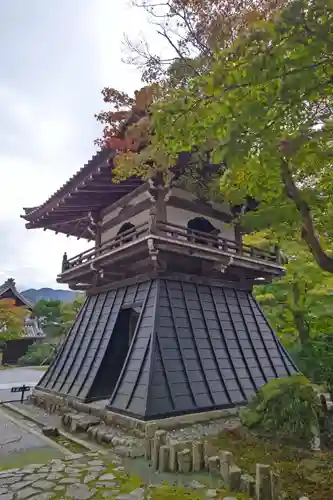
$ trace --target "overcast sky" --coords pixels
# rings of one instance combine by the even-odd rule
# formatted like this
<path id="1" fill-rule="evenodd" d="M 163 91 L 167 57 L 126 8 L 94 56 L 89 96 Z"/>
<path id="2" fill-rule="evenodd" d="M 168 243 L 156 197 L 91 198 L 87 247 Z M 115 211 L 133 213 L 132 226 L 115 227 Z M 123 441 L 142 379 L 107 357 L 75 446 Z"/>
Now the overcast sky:
<path id="1" fill-rule="evenodd" d="M 92 116 L 103 107 L 100 91 L 105 85 L 132 91 L 140 85 L 140 76 L 137 70 L 121 62 L 123 55 L 122 43 L 124 31 L 133 37 L 140 35 L 140 30 L 153 32 L 147 23 L 144 14 L 130 8 L 128 0 L 0 0 L 0 204 L 0 284 L 9 277 L 14 277 L 19 288 L 61 287 L 54 281 L 60 269 L 63 252 L 66 250 L 69 256 L 85 248 L 85 243 L 50 231 L 25 229 L 25 221 L 20 218 L 24 207 L 35 206 L 43 202 L 92 157 L 95 151 L 93 141 L 99 134 L 99 128 Z"/>

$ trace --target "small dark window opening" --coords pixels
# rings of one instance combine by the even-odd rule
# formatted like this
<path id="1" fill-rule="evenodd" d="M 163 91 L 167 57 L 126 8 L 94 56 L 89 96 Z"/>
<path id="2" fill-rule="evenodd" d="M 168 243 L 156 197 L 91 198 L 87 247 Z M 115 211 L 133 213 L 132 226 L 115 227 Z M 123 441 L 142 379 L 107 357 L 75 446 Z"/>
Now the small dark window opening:
<path id="1" fill-rule="evenodd" d="M 202 244 L 207 245 L 208 241 L 204 239 L 200 238 L 200 236 L 195 231 L 202 233 L 206 233 L 207 235 L 211 236 L 215 239 L 218 235 L 220 231 L 211 224 L 211 222 L 203 217 L 196 217 L 188 221 L 187 228 L 188 240 L 194 243 Z M 212 246 L 218 247 L 218 243 L 211 238 L 210 237 L 209 241 Z"/>
<path id="2" fill-rule="evenodd" d="M 135 236 L 135 225 L 129 222 L 125 222 L 120 228 L 117 233 L 117 237 L 123 234 L 125 235 L 121 238 L 122 243 L 127 243 L 133 240 Z"/>
<path id="3" fill-rule="evenodd" d="M 87 398 L 89 400 L 107 399 L 111 396 L 115 387 L 125 362 L 134 334 L 138 321 L 141 307 L 134 307 L 120 310 L 112 333 L 111 338 L 102 362 L 92 388 Z"/>

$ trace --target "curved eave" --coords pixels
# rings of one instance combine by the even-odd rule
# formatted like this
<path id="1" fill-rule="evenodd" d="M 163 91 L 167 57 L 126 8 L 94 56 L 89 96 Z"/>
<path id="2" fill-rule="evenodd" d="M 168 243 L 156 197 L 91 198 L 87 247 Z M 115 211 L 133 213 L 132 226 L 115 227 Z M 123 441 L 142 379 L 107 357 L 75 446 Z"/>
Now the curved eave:
<path id="1" fill-rule="evenodd" d="M 11 285 L 10 285 L 5 284 L 0 287 L 0 301 L 3 297 L 3 296 L 7 291 L 11 291 L 13 294 L 26 308 L 31 309 L 33 308 L 33 304 L 22 295 L 16 288 Z"/>
<path id="2" fill-rule="evenodd" d="M 91 219 L 89 213 L 98 213 L 103 209 L 134 190 L 143 183 L 138 179 L 129 179 L 118 184 L 113 182 L 111 173 L 113 152 L 103 151 L 97 155 L 44 203 L 36 208 L 25 208 L 25 213 L 20 217 L 27 221 L 26 228 L 31 229 L 39 229 L 50 230 L 79 238 L 93 239 L 93 235 L 89 229 Z"/>

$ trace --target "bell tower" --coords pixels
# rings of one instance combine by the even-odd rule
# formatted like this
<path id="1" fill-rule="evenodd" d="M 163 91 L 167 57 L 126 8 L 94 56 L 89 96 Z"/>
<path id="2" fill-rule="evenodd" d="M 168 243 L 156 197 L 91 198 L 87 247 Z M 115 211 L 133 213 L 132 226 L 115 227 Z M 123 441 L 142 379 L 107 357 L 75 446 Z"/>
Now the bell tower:
<path id="1" fill-rule="evenodd" d="M 58 282 L 67 284 L 73 289 L 86 291 L 86 299 L 55 360 L 39 383 L 37 390 L 87 402 L 103 400 L 109 410 L 144 420 L 159 419 L 177 415 L 229 408 L 245 404 L 266 381 L 294 373 L 296 369 L 277 337 L 270 327 L 252 294 L 252 286 L 284 274 L 278 250 L 266 251 L 243 244 L 229 206 L 200 200 L 195 195 L 177 187 L 169 189 L 156 181 L 144 182 L 134 178 L 118 184 L 112 183 L 110 172 L 111 153 L 102 151 L 73 177 L 44 204 L 34 209 L 26 209 L 27 228 L 39 227 L 94 240 L 92 248 L 74 257 L 64 257 Z"/>

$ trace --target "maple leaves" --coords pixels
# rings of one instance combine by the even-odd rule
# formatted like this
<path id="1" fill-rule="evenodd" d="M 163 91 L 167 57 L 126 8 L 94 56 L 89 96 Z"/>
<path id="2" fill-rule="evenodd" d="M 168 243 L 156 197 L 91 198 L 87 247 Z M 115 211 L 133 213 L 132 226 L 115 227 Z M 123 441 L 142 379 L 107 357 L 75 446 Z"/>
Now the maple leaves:
<path id="1" fill-rule="evenodd" d="M 104 102 L 111 106 L 111 110 L 101 112 L 95 116 L 98 121 L 104 125 L 103 137 L 95 142 L 103 147 L 108 147 L 119 152 L 137 152 L 148 143 L 150 130 L 149 123 L 149 109 L 154 100 L 156 94 L 157 86 L 151 85 L 136 91 L 133 98 L 127 94 L 112 88 L 103 88 L 102 93 Z"/>
<path id="2" fill-rule="evenodd" d="M 15 302 L 11 299 L 0 299 L 0 341 L 4 341 L 19 338 L 23 335 L 24 329 L 24 321 L 27 314 L 26 308 L 22 307 L 15 306 Z"/>

